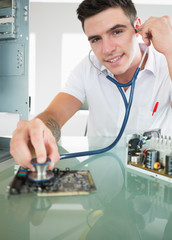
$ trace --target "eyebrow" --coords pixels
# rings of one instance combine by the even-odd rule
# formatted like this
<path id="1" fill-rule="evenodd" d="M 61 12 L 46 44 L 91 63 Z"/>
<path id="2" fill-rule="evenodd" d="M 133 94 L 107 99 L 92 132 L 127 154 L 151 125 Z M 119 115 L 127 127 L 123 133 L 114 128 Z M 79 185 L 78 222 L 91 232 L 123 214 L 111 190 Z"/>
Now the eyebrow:
<path id="1" fill-rule="evenodd" d="M 127 28 L 127 26 L 122 24 L 117 24 L 115 25 L 106 31 L 106 33 L 108 33 L 116 29 L 121 28 Z M 88 41 L 90 41 L 92 39 L 99 37 L 99 35 L 94 35 L 89 37 L 88 36 Z"/>

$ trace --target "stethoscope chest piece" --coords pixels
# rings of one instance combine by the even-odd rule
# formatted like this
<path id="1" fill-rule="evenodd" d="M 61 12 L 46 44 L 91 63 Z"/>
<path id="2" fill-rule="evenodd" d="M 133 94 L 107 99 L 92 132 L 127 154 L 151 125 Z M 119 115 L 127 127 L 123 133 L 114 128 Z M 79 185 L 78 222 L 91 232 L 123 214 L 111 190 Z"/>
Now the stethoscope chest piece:
<path id="1" fill-rule="evenodd" d="M 33 158 L 31 161 L 31 162 L 34 166 L 36 171 L 34 172 L 29 172 L 28 175 L 28 179 L 33 182 L 43 182 L 52 180 L 54 177 L 54 173 L 52 171 L 48 170 L 47 171 L 47 167 L 50 163 L 51 161 L 48 157 L 46 162 L 42 164 L 36 162 L 36 158 Z"/>

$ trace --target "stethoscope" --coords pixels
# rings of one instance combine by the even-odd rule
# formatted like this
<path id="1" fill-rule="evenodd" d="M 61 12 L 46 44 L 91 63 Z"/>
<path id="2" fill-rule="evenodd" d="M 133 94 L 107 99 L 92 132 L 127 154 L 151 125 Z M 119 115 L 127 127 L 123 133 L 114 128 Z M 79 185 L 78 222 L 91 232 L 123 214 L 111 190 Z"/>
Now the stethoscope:
<path id="1" fill-rule="evenodd" d="M 104 74 L 108 80 L 109 80 L 116 85 L 123 99 L 125 107 L 125 113 L 122 125 L 121 124 L 121 128 L 115 140 L 108 146 L 107 147 L 95 150 L 85 151 L 81 152 L 69 153 L 61 154 L 60 156 L 60 160 L 70 158 L 86 156 L 88 156 L 103 153 L 108 151 L 115 147 L 116 145 L 119 141 L 122 136 L 128 121 L 129 116 L 132 103 L 134 94 L 135 84 L 137 78 L 146 55 L 148 50 L 148 47 L 146 47 L 146 48 L 140 63 L 135 72 L 132 79 L 129 82 L 125 84 L 120 83 L 109 75 L 107 75 L 97 67 L 94 64 L 91 59 L 91 50 L 89 53 L 89 59 L 91 63 L 99 72 Z M 130 95 L 129 94 L 129 99 L 128 102 L 123 89 L 124 88 L 130 86 L 131 86 Z"/>

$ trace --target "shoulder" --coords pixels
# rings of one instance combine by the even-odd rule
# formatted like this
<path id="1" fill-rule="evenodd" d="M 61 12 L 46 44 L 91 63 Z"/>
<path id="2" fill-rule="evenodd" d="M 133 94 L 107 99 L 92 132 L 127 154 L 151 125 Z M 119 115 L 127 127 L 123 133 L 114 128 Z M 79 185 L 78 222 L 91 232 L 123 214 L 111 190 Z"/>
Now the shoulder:
<path id="1" fill-rule="evenodd" d="M 156 50 L 155 49 L 152 44 L 151 44 L 148 49 L 148 58 L 146 63 L 145 68 L 151 72 L 156 76 L 160 76 L 160 74 L 165 75 L 163 74 L 167 75 L 169 74 L 167 61 L 164 55 Z M 143 44 L 142 47 L 143 49 Z"/>
<path id="2" fill-rule="evenodd" d="M 153 56 L 153 61 L 155 61 L 156 66 L 160 67 L 158 68 L 168 67 L 167 61 L 165 56 L 161 53 L 156 50 L 153 46 L 152 44 L 149 48 L 150 48 L 150 52 Z"/>

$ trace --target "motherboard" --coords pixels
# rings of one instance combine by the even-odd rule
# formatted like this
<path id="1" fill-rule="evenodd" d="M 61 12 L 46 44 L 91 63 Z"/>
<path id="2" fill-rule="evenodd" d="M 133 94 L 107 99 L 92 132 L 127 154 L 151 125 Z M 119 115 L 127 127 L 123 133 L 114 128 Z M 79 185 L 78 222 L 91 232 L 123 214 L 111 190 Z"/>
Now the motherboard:
<path id="1" fill-rule="evenodd" d="M 32 172 L 28 169 L 24 169 L 20 167 L 11 183 L 8 188 L 9 195 L 24 194 L 36 194 L 39 196 L 50 196 L 83 195 L 88 194 L 91 192 L 96 191 L 96 187 L 92 178 L 90 171 L 82 170 L 71 170 L 67 167 L 65 170 L 61 170 L 55 167 L 52 171 L 46 169 L 46 176 L 49 176 L 49 178 L 45 180 L 33 180 L 33 176 L 37 172 Z"/>
<path id="2" fill-rule="evenodd" d="M 159 128 L 158 130 L 154 130 L 145 132 L 141 134 L 139 133 L 133 134 L 128 136 L 127 139 L 127 167 L 151 176 L 170 182 L 172 182 L 172 140 L 171 136 L 165 136 L 161 135 L 161 131 Z"/>

